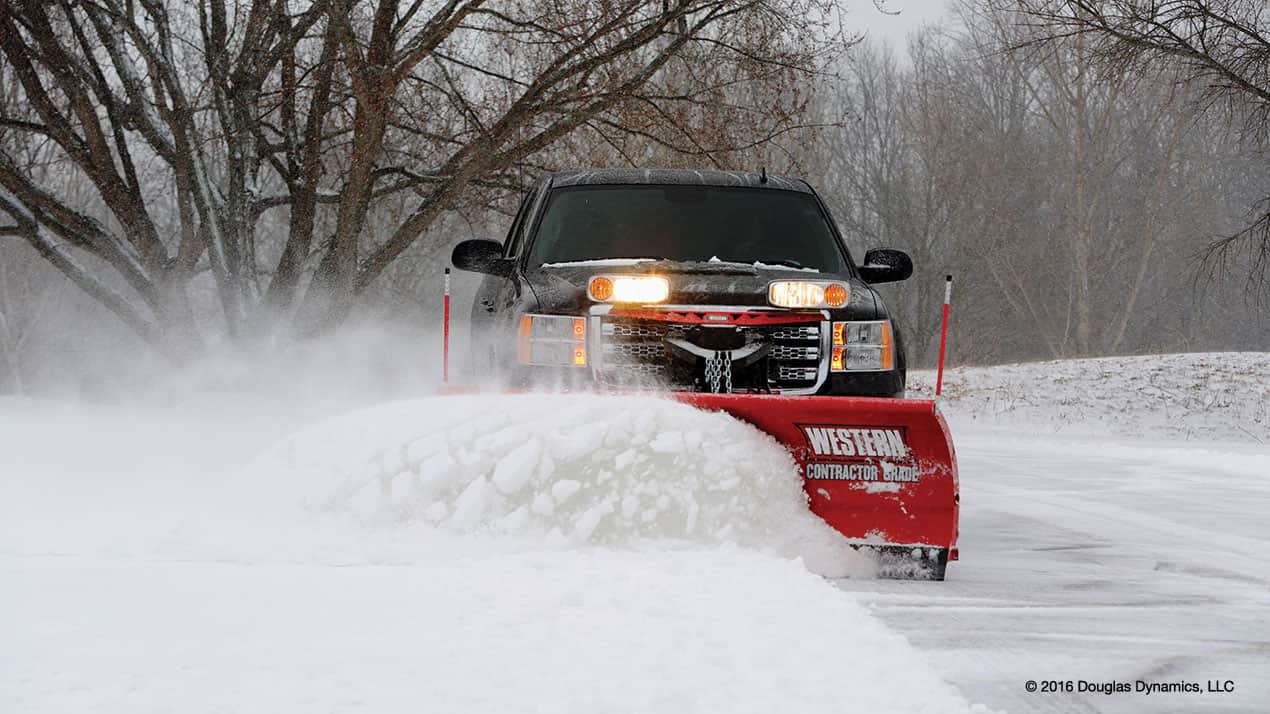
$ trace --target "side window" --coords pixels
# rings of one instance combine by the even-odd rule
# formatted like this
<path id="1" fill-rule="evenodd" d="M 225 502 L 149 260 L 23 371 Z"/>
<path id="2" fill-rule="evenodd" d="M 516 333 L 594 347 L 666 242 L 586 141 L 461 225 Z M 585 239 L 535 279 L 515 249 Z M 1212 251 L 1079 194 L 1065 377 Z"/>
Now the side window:
<path id="1" fill-rule="evenodd" d="M 504 243 L 504 257 L 514 257 L 520 249 L 522 230 L 523 225 L 526 220 L 538 191 L 530 191 L 522 200 L 515 216 Z"/>

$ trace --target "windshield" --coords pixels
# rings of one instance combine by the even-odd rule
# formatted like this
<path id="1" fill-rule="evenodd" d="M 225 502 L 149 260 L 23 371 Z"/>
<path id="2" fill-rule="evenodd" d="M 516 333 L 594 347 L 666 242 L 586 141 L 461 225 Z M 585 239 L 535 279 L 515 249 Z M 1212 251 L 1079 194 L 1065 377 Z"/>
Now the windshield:
<path id="1" fill-rule="evenodd" d="M 647 258 L 689 262 L 714 260 L 839 272 L 844 270 L 843 254 L 826 218 L 812 194 L 769 189 L 693 186 L 589 186 L 555 190 L 551 197 L 529 255 L 530 266 L 584 261 Z"/>

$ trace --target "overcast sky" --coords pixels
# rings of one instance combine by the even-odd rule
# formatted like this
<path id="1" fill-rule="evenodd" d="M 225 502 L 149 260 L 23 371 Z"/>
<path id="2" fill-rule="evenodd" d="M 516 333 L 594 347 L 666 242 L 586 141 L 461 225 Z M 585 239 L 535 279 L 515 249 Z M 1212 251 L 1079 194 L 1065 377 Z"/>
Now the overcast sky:
<path id="1" fill-rule="evenodd" d="M 873 0 L 842 0 L 844 6 L 848 9 L 847 20 L 848 28 L 863 30 L 871 37 L 879 40 L 890 39 L 898 46 L 903 46 L 903 41 L 907 33 L 926 22 L 937 22 L 950 5 L 949 0 L 886 0 L 884 5 L 890 12 L 898 11 L 898 15 L 889 15 L 878 11 L 875 7 Z"/>

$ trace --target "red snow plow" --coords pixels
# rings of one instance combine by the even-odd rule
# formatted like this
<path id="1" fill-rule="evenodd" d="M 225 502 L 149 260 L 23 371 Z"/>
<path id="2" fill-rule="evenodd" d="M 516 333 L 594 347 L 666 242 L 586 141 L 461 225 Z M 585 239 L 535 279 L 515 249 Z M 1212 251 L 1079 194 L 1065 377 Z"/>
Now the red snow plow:
<path id="1" fill-rule="evenodd" d="M 811 510 L 852 541 L 879 554 L 883 575 L 943 580 L 947 560 L 957 560 L 959 495 L 955 454 L 949 432 L 933 401 L 887 398 L 686 393 L 669 393 L 672 398 L 701 409 L 725 412 L 758 428 L 784 445 L 798 463 Z"/>

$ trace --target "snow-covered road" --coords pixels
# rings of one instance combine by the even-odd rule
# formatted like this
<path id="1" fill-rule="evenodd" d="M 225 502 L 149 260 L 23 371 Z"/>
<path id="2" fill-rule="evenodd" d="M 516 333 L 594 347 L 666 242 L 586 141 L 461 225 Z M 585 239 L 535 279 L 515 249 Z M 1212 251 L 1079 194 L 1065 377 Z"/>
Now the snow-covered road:
<path id="1" fill-rule="evenodd" d="M 1020 436 L 955 425 L 962 476 L 962 561 L 953 565 L 947 582 L 841 581 L 839 586 L 854 595 L 892 628 L 933 657 L 938 669 L 968 697 L 1005 711 L 1106 712 L 1175 711 L 1263 712 L 1270 707 L 1270 448 L 1262 446 L 1131 442 L 1089 438 Z M 1088 682 L 1196 682 L 1205 689 L 1232 681 L 1235 692 L 1189 694 L 1097 693 L 1028 693 L 1028 680 Z"/>

